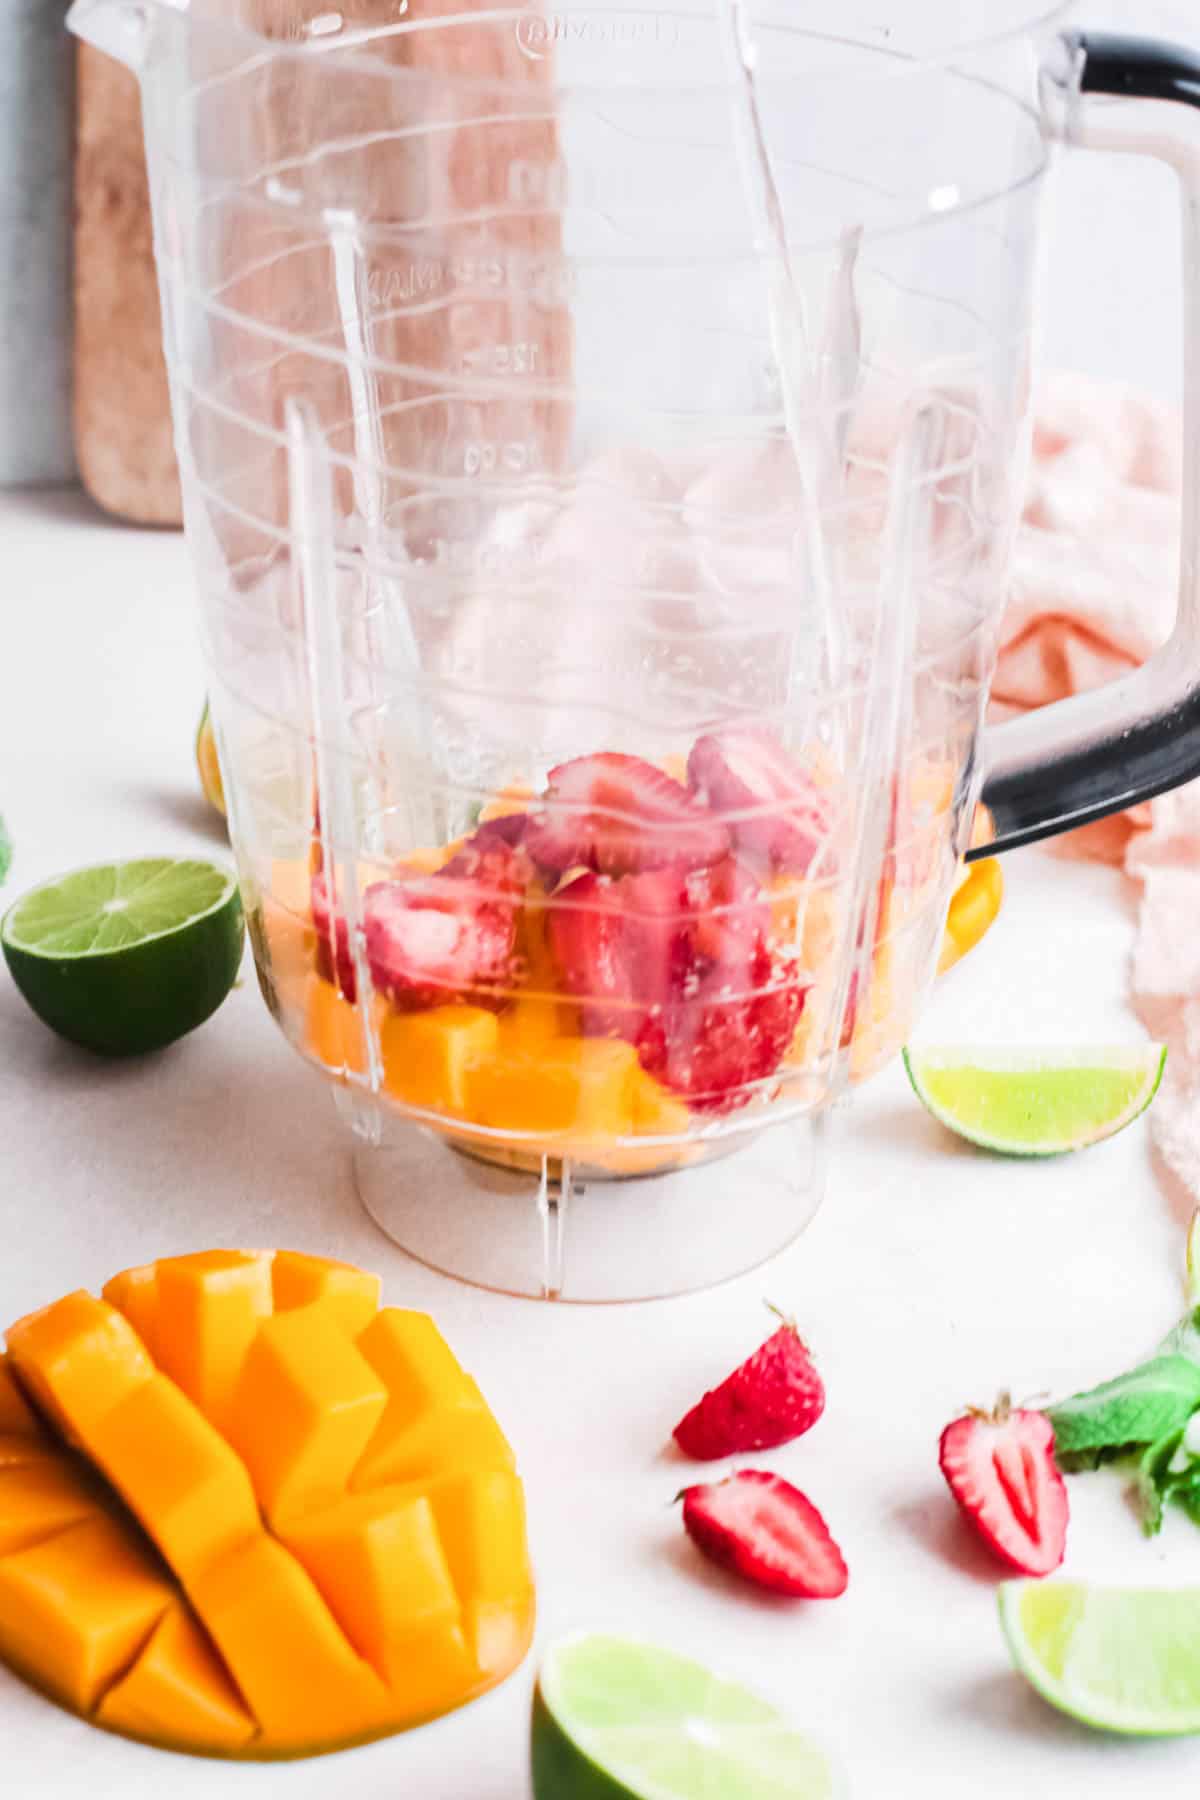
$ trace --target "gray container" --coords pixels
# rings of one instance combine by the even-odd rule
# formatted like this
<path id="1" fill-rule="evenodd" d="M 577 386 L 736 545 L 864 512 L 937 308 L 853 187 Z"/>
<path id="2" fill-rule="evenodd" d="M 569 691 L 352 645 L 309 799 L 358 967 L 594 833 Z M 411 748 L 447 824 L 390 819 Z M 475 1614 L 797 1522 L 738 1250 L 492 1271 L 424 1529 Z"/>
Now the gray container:
<path id="1" fill-rule="evenodd" d="M 51 0 L 0 0 L 0 40 L 6 48 L 0 63 L 0 486 L 72 480 L 75 474 L 70 405 L 71 314 L 70 291 L 73 44 L 64 27 L 64 10 Z"/>

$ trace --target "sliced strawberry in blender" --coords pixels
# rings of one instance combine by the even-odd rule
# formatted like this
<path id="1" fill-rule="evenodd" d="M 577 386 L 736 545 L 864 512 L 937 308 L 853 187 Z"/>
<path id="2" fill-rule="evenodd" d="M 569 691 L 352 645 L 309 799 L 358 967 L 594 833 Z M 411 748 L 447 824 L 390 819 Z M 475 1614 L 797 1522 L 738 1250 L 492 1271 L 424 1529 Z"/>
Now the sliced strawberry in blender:
<path id="1" fill-rule="evenodd" d="M 311 907 L 313 923 L 317 938 L 316 963 L 318 973 L 325 980 L 336 984 L 345 998 L 353 1004 L 356 998 L 357 985 L 355 968 L 350 948 L 347 922 L 343 914 L 338 914 L 335 928 L 331 916 L 328 889 L 324 875 L 318 872 L 311 877 Z"/>
<path id="2" fill-rule="evenodd" d="M 524 896 L 528 865 L 521 854 L 499 838 L 482 846 L 470 841 L 435 875 L 408 874 L 367 888 L 364 898 L 364 927 L 367 959 L 375 987 L 402 1011 L 430 1007 L 464 996 L 483 1007 L 501 1007 L 515 979 L 517 915 Z"/>
<path id="3" fill-rule="evenodd" d="M 579 865 L 613 876 L 666 867 L 689 869 L 717 861 L 728 848 L 729 833 L 682 784 L 642 758 L 616 753 L 601 753 L 568 761 L 550 771 L 544 809 L 534 817 L 524 844 L 542 871 L 559 874 Z"/>
<path id="4" fill-rule="evenodd" d="M 745 982 L 731 982 L 728 969 L 717 967 L 696 974 L 686 991 L 648 1021 L 638 1041 L 639 1058 L 647 1071 L 683 1097 L 695 1111 L 720 1113 L 748 1102 L 754 1086 L 776 1073 L 790 1045 L 804 1005 L 804 988 L 780 978 L 765 944 L 757 951 Z"/>
<path id="5" fill-rule="evenodd" d="M 548 912 L 548 935 L 565 989 L 581 1003 L 583 1030 L 589 1034 L 620 1036 L 636 1044 L 643 1067 L 701 1111 L 726 1111 L 749 1099 L 749 1085 L 773 1075 L 790 1045 L 803 1004 L 803 988 L 788 979 L 769 947 L 770 908 L 755 877 L 730 856 L 708 869 L 682 872 L 668 868 L 614 879 L 585 872 L 559 889 Z"/>
<path id="6" fill-rule="evenodd" d="M 737 725 L 698 738 L 688 758 L 688 779 L 692 794 L 718 814 L 745 814 L 728 820 L 735 848 L 776 872 L 806 874 L 821 846 L 829 837 L 833 822 L 829 796 L 784 748 L 772 731 L 755 725 Z"/>
<path id="7" fill-rule="evenodd" d="M 588 1035 L 613 1035 L 635 1043 L 650 1013 L 667 1001 L 673 981 L 688 955 L 681 883 L 675 871 L 663 870 L 617 879 L 586 871 L 559 888 L 547 913 L 547 937 L 566 992 L 580 1002 L 582 1028 Z"/>

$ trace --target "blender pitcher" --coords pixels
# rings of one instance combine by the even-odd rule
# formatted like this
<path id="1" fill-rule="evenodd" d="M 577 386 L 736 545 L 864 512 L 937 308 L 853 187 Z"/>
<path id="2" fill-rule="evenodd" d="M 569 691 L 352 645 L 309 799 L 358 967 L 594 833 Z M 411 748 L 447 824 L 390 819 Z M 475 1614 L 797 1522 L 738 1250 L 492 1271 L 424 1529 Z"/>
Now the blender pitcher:
<path id="1" fill-rule="evenodd" d="M 982 793 L 1001 850 L 1127 806 L 1200 771 L 1195 410 L 1186 434 L 1185 539 L 1178 624 L 1170 647 L 1126 682 L 992 731 L 982 724 L 1024 475 L 1042 181 L 1057 144 L 1100 142 L 1164 158 L 1181 176 L 1193 356 L 1200 259 L 1192 121 L 1200 64 L 1170 46 L 1063 32 L 1020 0 L 935 0 L 880 24 L 869 6 L 807 0 L 803 26 L 738 0 L 488 8 L 363 0 L 75 0 L 71 27 L 140 72 L 176 438 L 225 790 L 262 993 L 293 1046 L 327 1075 L 353 1134 L 360 1193 L 384 1231 L 431 1265 L 512 1293 L 611 1300 L 677 1292 L 750 1268 L 797 1235 L 818 1202 L 829 1103 L 906 1041 L 932 974 L 954 876 Z"/>

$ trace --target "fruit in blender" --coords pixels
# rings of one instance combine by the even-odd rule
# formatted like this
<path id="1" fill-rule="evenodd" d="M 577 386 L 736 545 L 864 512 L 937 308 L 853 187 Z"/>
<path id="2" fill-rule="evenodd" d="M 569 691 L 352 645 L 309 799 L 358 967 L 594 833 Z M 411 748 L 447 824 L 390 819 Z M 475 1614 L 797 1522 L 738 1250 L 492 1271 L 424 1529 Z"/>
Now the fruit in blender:
<path id="1" fill-rule="evenodd" d="M 530 856 L 542 871 L 557 875 L 580 865 L 612 877 L 660 867 L 697 868 L 717 860 L 729 845 L 728 830 L 687 789 L 657 766 L 635 756 L 604 752 L 575 759 L 551 769 L 541 811 L 535 812 L 525 840 Z"/>
<path id="2" fill-rule="evenodd" d="M 426 1315 L 378 1306 L 378 1280 L 348 1265 L 297 1252 L 216 1251 L 158 1261 L 114 1277 L 105 1290 L 120 1306 L 76 1292 L 13 1325 L 0 1369 L 0 1654 L 20 1673 L 97 1724 L 168 1747 L 248 1759 L 308 1754 L 389 1733 L 458 1706 L 502 1680 L 524 1656 L 533 1628 L 533 1597 L 521 1489 L 511 1451 L 483 1397 Z"/>
<path id="3" fill-rule="evenodd" d="M 687 768 L 690 791 L 711 808 L 737 815 L 729 821 L 733 844 L 739 853 L 777 873 L 806 874 L 817 855 L 832 835 L 833 811 L 830 796 L 785 748 L 770 730 L 749 724 L 733 726 L 698 738 L 689 755 Z"/>

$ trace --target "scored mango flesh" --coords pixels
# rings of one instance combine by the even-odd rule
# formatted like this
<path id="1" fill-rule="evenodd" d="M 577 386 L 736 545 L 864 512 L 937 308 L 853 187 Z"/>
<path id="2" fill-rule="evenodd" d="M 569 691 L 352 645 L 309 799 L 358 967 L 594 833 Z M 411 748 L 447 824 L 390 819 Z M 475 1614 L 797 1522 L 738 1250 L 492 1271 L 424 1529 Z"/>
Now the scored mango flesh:
<path id="1" fill-rule="evenodd" d="M 379 1280 L 351 1266 L 301 1253 L 211 1250 L 126 1270 L 107 1284 L 100 1299 L 78 1291 L 12 1325 L 0 1363 L 0 1658 L 54 1699 L 110 1730 L 181 1751 L 253 1759 L 310 1755 L 386 1734 L 447 1712 L 501 1682 L 523 1658 L 533 1633 L 534 1601 L 522 1495 L 512 1452 L 481 1393 L 426 1314 L 379 1306 Z"/>

